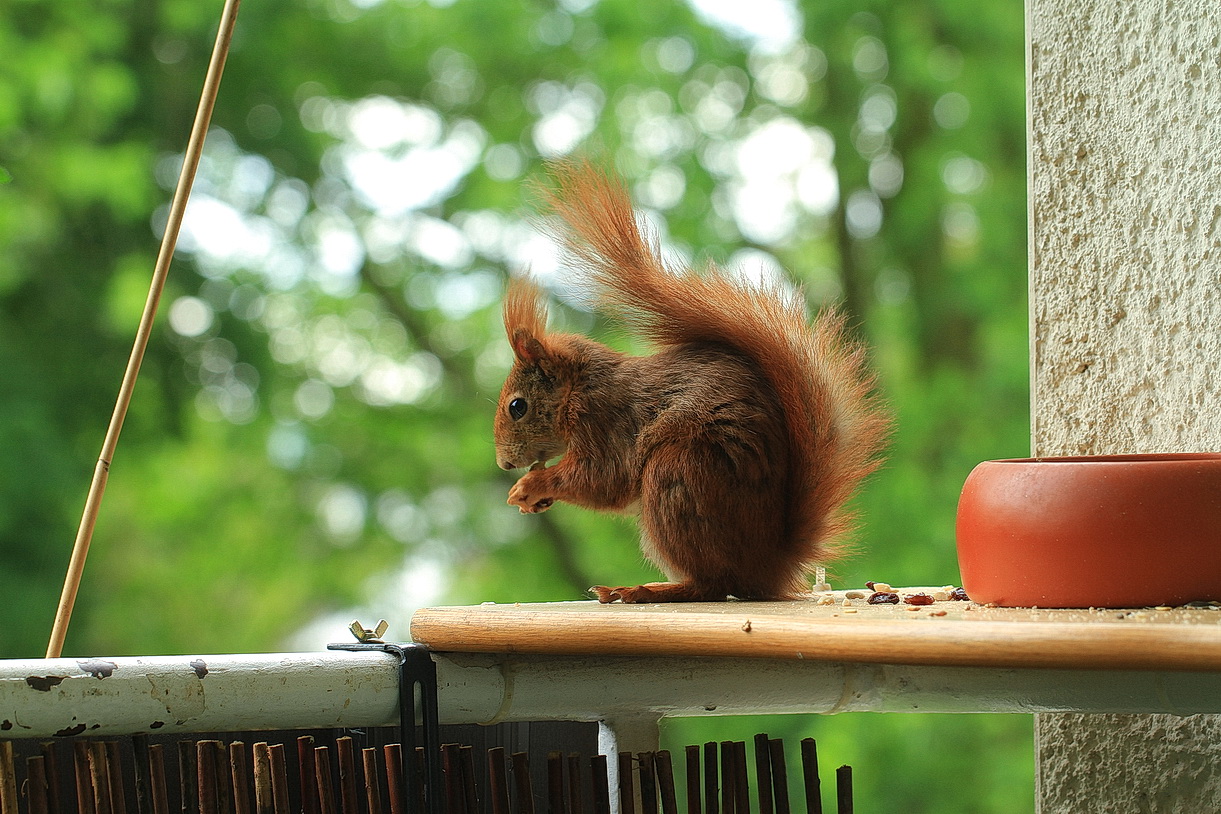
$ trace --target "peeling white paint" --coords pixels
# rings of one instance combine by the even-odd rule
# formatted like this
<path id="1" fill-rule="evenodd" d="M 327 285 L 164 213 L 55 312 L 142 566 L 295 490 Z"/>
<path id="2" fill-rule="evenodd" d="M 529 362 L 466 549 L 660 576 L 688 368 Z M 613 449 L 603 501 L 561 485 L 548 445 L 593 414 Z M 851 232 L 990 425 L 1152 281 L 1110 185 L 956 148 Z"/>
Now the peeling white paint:
<path id="1" fill-rule="evenodd" d="M 579 657 L 436 654 L 441 723 L 561 720 L 607 721 L 639 733 L 663 717 L 756 714 L 874 712 L 1221 712 L 1221 674 L 1028 670 L 832 663 L 813 660 L 627 657 Z M 398 661 L 385 653 L 324 652 L 320 653 L 206 656 L 207 674 L 201 679 L 186 657 L 119 658 L 112 676 L 99 680 L 81 671 L 69 660 L 0 660 L 0 731 L 4 737 L 48 737 L 77 734 L 111 736 L 150 732 L 175 733 L 394 725 L 398 720 Z"/>
<path id="2" fill-rule="evenodd" d="M 398 683 L 397 660 L 386 653 L 305 653 L 295 654 L 114 658 L 114 672 L 102 678 L 70 659 L 0 661 L 0 726 L 8 737 L 49 737 L 79 734 L 110 735 L 157 732 L 199 732 L 253 729 L 366 726 L 397 722 Z"/>

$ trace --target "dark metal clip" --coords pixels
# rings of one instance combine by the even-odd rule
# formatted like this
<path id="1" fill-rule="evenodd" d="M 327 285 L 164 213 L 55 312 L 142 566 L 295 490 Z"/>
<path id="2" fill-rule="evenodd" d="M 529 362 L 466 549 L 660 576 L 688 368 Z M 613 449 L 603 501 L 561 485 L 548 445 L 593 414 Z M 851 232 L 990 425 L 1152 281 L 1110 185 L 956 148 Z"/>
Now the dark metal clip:
<path id="1" fill-rule="evenodd" d="M 380 651 L 393 654 L 399 658 L 399 723 L 402 748 L 402 779 L 409 810 L 418 814 L 443 814 L 443 788 L 436 666 L 426 646 L 412 643 L 403 644 L 387 643 L 367 639 L 359 642 L 329 644 L 328 650 L 354 651 Z M 411 769 L 414 765 L 418 739 L 416 729 L 417 716 L 421 720 L 423 732 L 424 777 L 422 789 L 416 772 Z M 375 635 L 369 639 L 376 639 L 386 631 L 380 624 Z M 424 811 L 418 811 L 420 799 L 424 799 Z M 419 695 L 420 707 L 417 713 L 417 687 Z"/>

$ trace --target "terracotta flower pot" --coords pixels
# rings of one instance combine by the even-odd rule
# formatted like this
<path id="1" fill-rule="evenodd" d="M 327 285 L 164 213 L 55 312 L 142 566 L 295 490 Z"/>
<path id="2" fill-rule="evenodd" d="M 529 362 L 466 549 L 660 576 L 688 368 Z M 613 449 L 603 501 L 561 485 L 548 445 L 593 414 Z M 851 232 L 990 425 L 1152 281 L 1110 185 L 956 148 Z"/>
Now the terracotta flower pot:
<path id="1" fill-rule="evenodd" d="M 1221 600 L 1221 454 L 1187 453 L 998 460 L 981 463 L 967 477 L 958 505 L 957 546 L 963 586 L 974 601 L 1012 607 L 1140 607 L 1183 604 L 1195 600 Z"/>

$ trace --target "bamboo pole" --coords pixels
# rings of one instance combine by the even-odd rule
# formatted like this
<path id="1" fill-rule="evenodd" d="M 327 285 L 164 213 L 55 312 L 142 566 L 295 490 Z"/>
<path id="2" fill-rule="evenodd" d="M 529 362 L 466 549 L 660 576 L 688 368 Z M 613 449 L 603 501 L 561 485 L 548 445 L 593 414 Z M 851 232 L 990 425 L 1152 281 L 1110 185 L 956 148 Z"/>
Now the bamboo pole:
<path id="1" fill-rule="evenodd" d="M 823 814 L 823 809 L 821 795 L 821 784 L 818 767 L 817 747 L 814 738 L 806 738 L 801 741 L 801 752 L 803 776 L 807 814 Z"/>
<path id="2" fill-rule="evenodd" d="M 229 744 L 229 755 L 230 773 L 233 796 L 233 806 L 235 814 L 250 814 L 250 799 L 249 794 L 250 780 L 248 754 L 244 743 L 240 741 L 234 741 Z"/>
<path id="3" fill-rule="evenodd" d="M 788 790 L 787 769 L 783 741 L 779 739 L 770 739 L 768 745 L 771 758 L 771 771 L 773 782 L 773 797 L 776 814 L 790 814 L 790 808 Z"/>
<path id="4" fill-rule="evenodd" d="M 355 752 L 353 740 L 350 736 L 343 736 L 336 739 L 335 743 L 339 772 L 340 793 L 339 797 L 341 811 L 345 814 L 358 814 L 357 789 L 357 781 L 355 765 Z"/>
<path id="5" fill-rule="evenodd" d="M 46 658 L 57 658 L 61 655 L 114 453 L 152 330 L 155 316 L 166 280 L 217 95 L 221 76 L 231 40 L 240 0 L 226 0 L 214 47 L 170 210 L 144 310 L 87 496 L 82 519 L 76 536 L 47 651 Z"/>
<path id="6" fill-rule="evenodd" d="M 75 740 L 72 745 L 73 749 L 73 755 L 74 777 L 77 801 L 77 809 L 80 814 L 95 814 L 96 810 L 90 778 L 89 759 L 89 745 L 87 741 Z"/>
<path id="7" fill-rule="evenodd" d="M 618 783 L 620 814 L 636 814 L 635 799 L 635 785 L 633 775 L 632 758 L 631 753 L 620 751 L 618 755 Z"/>
<path id="8" fill-rule="evenodd" d="M 462 745 L 459 750 L 461 778 L 464 797 L 464 810 L 470 814 L 479 814 L 483 809 L 480 805 L 477 789 L 476 774 L 474 764 L 474 747 L 467 745 Z"/>
<path id="9" fill-rule="evenodd" d="M 492 814 L 510 814 L 511 808 L 506 758 L 504 747 L 493 747 L 488 750 L 487 755 L 489 796 Z"/>
<path id="10" fill-rule="evenodd" d="M 144 734 L 137 734 L 132 736 L 131 741 L 133 758 L 134 780 L 135 809 L 138 814 L 152 814 L 151 800 L 149 740 L 148 736 Z"/>
<path id="11" fill-rule="evenodd" d="M 658 814 L 658 797 L 655 770 L 655 754 L 651 752 L 643 752 L 637 754 L 638 768 L 638 777 L 640 792 L 641 814 Z"/>
<path id="12" fill-rule="evenodd" d="M 382 814 L 382 803 L 381 788 L 378 777 L 377 758 L 377 749 L 372 747 L 361 749 L 367 808 L 369 814 Z"/>
<path id="13" fill-rule="evenodd" d="M 45 742 L 40 745 L 40 751 L 44 761 L 48 795 L 48 807 L 50 814 L 58 814 L 62 810 L 59 786 L 60 774 L 60 761 L 56 754 L 55 743 Z"/>
<path id="14" fill-rule="evenodd" d="M 275 814 L 289 814 L 291 807 L 288 787 L 287 766 L 287 760 L 283 744 L 274 744 L 269 747 L 269 755 L 273 796 L 273 807 Z"/>
<path id="15" fill-rule="evenodd" d="M 87 763 L 96 814 L 121 814 L 113 809 L 110 792 L 110 779 L 109 764 L 106 758 L 105 743 L 98 741 L 90 741 L 86 748 Z"/>
<path id="16" fill-rule="evenodd" d="M 568 765 L 568 789 L 569 793 L 568 802 L 570 814 L 583 814 L 583 808 L 581 774 L 581 760 L 579 754 L 573 753 L 568 755 L 567 761 Z"/>
<path id="17" fill-rule="evenodd" d="M 177 745 L 179 800 L 181 814 L 197 814 L 199 807 L 196 802 L 197 798 L 197 773 L 196 750 L 193 743 L 187 740 L 178 740 Z"/>
<path id="18" fill-rule="evenodd" d="M 302 735 L 297 738 L 298 773 L 301 810 L 302 814 L 319 814 L 319 805 L 315 764 L 316 760 L 315 748 L 314 744 L 315 740 L 312 735 Z"/>
<path id="19" fill-rule="evenodd" d="M 199 814 L 219 814 L 218 789 L 218 768 L 216 764 L 216 755 L 215 742 L 210 740 L 196 741 L 197 759 L 197 778 L 199 810 Z"/>
<path id="20" fill-rule="evenodd" d="M 557 750 L 548 752 L 547 762 L 548 806 L 549 814 L 569 814 L 566 810 L 566 799 L 564 791 L 564 781 L 563 774 L 564 758 L 563 753 Z"/>
<path id="21" fill-rule="evenodd" d="M 754 752 L 757 782 L 758 808 L 759 814 L 773 814 L 773 785 L 771 769 L 771 755 L 769 747 L 770 740 L 767 734 L 761 733 L 754 736 Z"/>
<path id="22" fill-rule="evenodd" d="M 326 746 L 317 746 L 314 751 L 315 757 L 314 766 L 316 797 L 320 814 L 336 814 L 333 777 L 331 772 L 330 747 Z"/>
<path id="23" fill-rule="evenodd" d="M 535 814 L 535 810 L 531 778 L 527 752 L 516 752 L 511 755 L 511 768 L 515 783 L 517 807 L 516 814 Z"/>
<path id="24" fill-rule="evenodd" d="M 593 806 L 593 814 L 611 814 L 607 755 L 597 755 L 590 758 L 591 768 L 591 774 Z"/>
<path id="25" fill-rule="evenodd" d="M 164 748 L 163 744 L 151 744 L 148 750 L 150 791 L 153 814 L 170 814 L 167 785 L 166 781 Z"/>
<path id="26" fill-rule="evenodd" d="M 223 742 L 219 740 L 212 741 L 215 752 L 214 759 L 216 766 L 216 781 L 218 808 L 219 814 L 233 814 L 233 793 L 232 770 L 229 750 Z"/>
<path id="27" fill-rule="evenodd" d="M 274 814 L 274 798 L 271 762 L 271 754 L 268 742 L 256 742 L 253 747 L 253 772 L 255 791 L 255 814 Z"/>
<path id="28" fill-rule="evenodd" d="M 852 784 L 852 768 L 848 765 L 837 767 L 836 774 L 837 814 L 853 814 L 854 806 Z"/>
<path id="29" fill-rule="evenodd" d="M 721 796 L 720 809 L 723 814 L 748 814 L 748 812 L 740 812 L 736 810 L 737 797 L 736 783 L 737 775 L 734 768 L 735 762 L 734 746 L 732 741 L 721 741 L 720 746 L 720 765 L 721 785 L 720 792 Z"/>
<path id="30" fill-rule="evenodd" d="M 689 745 L 685 747 L 686 765 L 686 774 L 687 814 L 702 814 L 701 800 L 700 796 L 702 787 L 700 773 L 701 760 L 700 755 L 700 747 L 696 745 Z"/>
<path id="31" fill-rule="evenodd" d="M 733 741 L 731 750 L 734 779 L 735 810 L 737 814 L 751 814 L 746 746 L 744 741 Z"/>
<path id="32" fill-rule="evenodd" d="M 45 764 L 45 758 L 41 755 L 27 757 L 27 789 L 28 809 L 31 814 L 49 814 L 48 796 L 47 792 L 48 786 Z"/>
<path id="33" fill-rule="evenodd" d="M 662 814 L 678 814 L 677 800 L 671 754 L 668 750 L 661 750 L 655 754 L 655 770 L 657 782 L 661 797 L 661 808 Z"/>
<path id="34" fill-rule="evenodd" d="M 383 747 L 389 807 L 391 814 L 405 814 L 408 810 L 408 804 L 406 800 L 407 789 L 403 787 L 403 762 L 405 757 L 400 743 L 390 743 Z"/>
<path id="35" fill-rule="evenodd" d="M 12 741 L 0 741 L 0 814 L 18 814 L 18 792 L 14 754 Z"/>
<path id="36" fill-rule="evenodd" d="M 704 744 L 703 755 L 704 779 L 704 797 L 706 814 L 719 814 L 719 808 L 717 742 L 709 741 Z"/>
<path id="37" fill-rule="evenodd" d="M 476 812 L 467 812 L 464 808 L 464 796 L 461 788 L 459 743 L 449 743 L 442 746 L 441 758 L 443 767 L 444 789 L 446 804 L 446 811 L 450 814 L 476 814 Z"/>
<path id="38" fill-rule="evenodd" d="M 107 770 L 109 785 L 108 792 L 110 796 L 112 811 L 128 813 L 123 770 L 119 743 L 115 741 L 106 741 L 104 745 L 104 752 L 107 765 Z"/>

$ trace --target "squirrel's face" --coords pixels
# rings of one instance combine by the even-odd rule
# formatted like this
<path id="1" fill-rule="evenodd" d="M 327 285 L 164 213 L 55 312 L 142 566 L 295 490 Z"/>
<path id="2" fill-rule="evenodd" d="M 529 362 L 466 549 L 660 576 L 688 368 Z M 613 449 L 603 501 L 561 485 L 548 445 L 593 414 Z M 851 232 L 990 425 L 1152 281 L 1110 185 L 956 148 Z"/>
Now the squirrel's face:
<path id="1" fill-rule="evenodd" d="M 555 379 L 548 375 L 540 364 L 519 361 L 512 368 L 501 392 L 494 424 L 494 432 L 498 465 L 506 470 L 528 467 L 537 463 L 543 463 L 562 454 L 568 446 L 557 430 L 557 420 L 562 392 Z"/>

